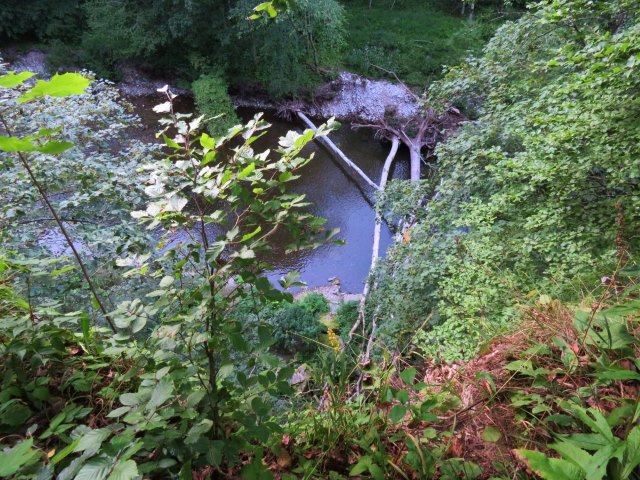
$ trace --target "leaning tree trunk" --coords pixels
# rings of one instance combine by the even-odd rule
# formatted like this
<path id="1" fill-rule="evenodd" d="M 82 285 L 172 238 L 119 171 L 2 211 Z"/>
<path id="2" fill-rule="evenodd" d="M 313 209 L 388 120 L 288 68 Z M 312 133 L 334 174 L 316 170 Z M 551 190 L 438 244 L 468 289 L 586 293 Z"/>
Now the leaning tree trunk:
<path id="1" fill-rule="evenodd" d="M 382 222 L 383 221 L 381 212 L 377 210 L 375 218 L 374 235 L 372 249 L 372 256 L 369 277 L 365 283 L 361 300 L 360 301 L 358 312 L 358 318 L 349 333 L 350 340 L 358 328 L 362 327 L 362 333 L 363 339 L 365 334 L 365 310 L 367 297 L 374 280 L 372 277 L 376 267 L 380 252 L 380 241 Z M 391 139 L 392 143 L 390 151 L 385 161 L 381 174 L 379 189 L 383 190 L 386 185 L 392 163 L 397 153 L 400 142 L 400 138 L 394 135 Z M 364 358 L 368 358 L 376 328 L 376 321 L 374 317 L 372 327 L 371 336 L 368 342 L 367 353 Z"/>
<path id="2" fill-rule="evenodd" d="M 322 143 L 330 150 L 334 157 L 338 159 L 345 164 L 349 173 L 354 173 L 356 174 L 351 176 L 356 179 L 360 179 L 375 191 L 379 189 L 378 185 L 371 180 L 368 176 L 335 145 L 333 141 L 327 137 L 316 137 L 317 141 Z M 313 122 L 302 112 L 299 111 L 295 113 L 305 124 L 315 132 L 317 132 L 317 128 Z"/>
<path id="3" fill-rule="evenodd" d="M 411 143 L 407 145 L 409 147 L 410 155 L 410 178 L 412 182 L 419 181 L 421 176 L 421 145 L 415 143 L 413 140 Z"/>

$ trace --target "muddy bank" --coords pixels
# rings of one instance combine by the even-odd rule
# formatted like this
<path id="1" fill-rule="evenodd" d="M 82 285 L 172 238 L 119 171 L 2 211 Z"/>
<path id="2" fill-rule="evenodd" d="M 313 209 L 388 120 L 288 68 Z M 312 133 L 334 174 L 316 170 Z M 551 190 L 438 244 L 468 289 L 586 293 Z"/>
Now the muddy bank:
<path id="1" fill-rule="evenodd" d="M 151 78 L 150 76 L 134 66 L 130 65 L 124 65 L 120 67 L 122 74 L 122 79 L 116 83 L 117 88 L 125 95 L 129 97 L 142 97 L 158 95 L 157 90 L 169 83 L 171 91 L 178 95 L 185 96 L 192 96 L 189 90 L 179 88 L 175 86 L 175 82 L 170 82 L 163 78 Z"/>

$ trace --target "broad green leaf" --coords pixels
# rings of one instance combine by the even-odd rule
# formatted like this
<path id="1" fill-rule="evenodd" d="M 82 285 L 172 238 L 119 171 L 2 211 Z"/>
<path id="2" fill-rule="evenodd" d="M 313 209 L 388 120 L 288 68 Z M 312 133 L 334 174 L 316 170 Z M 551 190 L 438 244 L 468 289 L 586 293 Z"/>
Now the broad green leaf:
<path id="1" fill-rule="evenodd" d="M 395 394 L 395 398 L 401 402 L 401 403 L 405 404 L 409 402 L 409 394 L 407 390 L 400 390 Z"/>
<path id="2" fill-rule="evenodd" d="M 89 431 L 82 436 L 74 449 L 74 452 L 85 452 L 90 455 L 97 453 L 102 443 L 111 433 L 109 429 L 103 428 Z"/>
<path id="3" fill-rule="evenodd" d="M 203 434 L 207 433 L 212 428 L 213 424 L 212 420 L 207 419 L 203 419 L 201 422 L 191 427 L 183 441 L 187 444 L 193 444 L 197 442 Z"/>
<path id="4" fill-rule="evenodd" d="M 18 103 L 24 103 L 34 99 L 46 96 L 61 97 L 80 94 L 84 93 L 91 82 L 88 78 L 76 73 L 65 73 L 63 74 L 56 74 L 48 81 L 42 80 L 38 80 L 34 87 L 18 98 Z"/>
<path id="5" fill-rule="evenodd" d="M 9 477 L 15 474 L 24 466 L 29 463 L 38 455 L 37 451 L 31 449 L 33 443 L 33 439 L 29 439 L 19 443 L 9 450 L 1 451 L 4 446 L 0 445 L 0 477 Z"/>
<path id="6" fill-rule="evenodd" d="M 29 140 L 16 137 L 5 137 L 0 134 L 0 150 L 8 152 L 27 152 L 34 151 L 37 147 Z"/>
<path id="7" fill-rule="evenodd" d="M 125 414 L 127 413 L 132 409 L 128 406 L 124 406 L 116 409 L 110 412 L 107 416 L 109 418 L 116 418 Z"/>
<path id="8" fill-rule="evenodd" d="M 494 443 L 499 441 L 502 436 L 502 433 L 497 428 L 493 427 L 488 427 L 483 430 L 482 434 L 482 438 L 484 441 Z"/>
<path id="9" fill-rule="evenodd" d="M 76 446 L 82 438 L 78 438 L 75 440 L 60 451 L 52 458 L 51 462 L 55 465 L 66 458 L 69 454 L 73 453 Z"/>
<path id="10" fill-rule="evenodd" d="M 204 390 L 197 390 L 193 392 L 187 397 L 187 405 L 189 408 L 193 408 L 197 406 L 204 397 L 206 395 L 206 391 Z"/>
<path id="11" fill-rule="evenodd" d="M 618 457 L 622 457 L 624 448 L 621 441 L 619 439 L 616 443 L 605 446 L 593 454 L 591 462 L 583 467 L 586 472 L 586 480 L 602 480 L 605 476 L 607 472 L 607 467 L 612 459 Z"/>
<path id="12" fill-rule="evenodd" d="M 262 229 L 261 226 L 257 226 L 255 230 L 250 233 L 246 234 L 242 237 L 241 242 L 244 242 L 252 238 L 256 235 L 261 232 Z"/>
<path id="13" fill-rule="evenodd" d="M 112 466 L 112 460 L 105 457 L 99 457 L 89 460 L 85 465 L 84 464 L 73 480 L 105 480 L 109 474 Z"/>
<path id="14" fill-rule="evenodd" d="M 593 376 L 601 380 L 621 381 L 628 380 L 640 380 L 640 374 L 633 371 L 616 366 L 611 365 L 607 367 L 593 374 Z"/>
<path id="15" fill-rule="evenodd" d="M 591 463 L 592 457 L 589 453 L 568 441 L 561 441 L 548 445 L 548 446 L 558 452 L 562 457 L 580 468 L 584 468 Z"/>
<path id="16" fill-rule="evenodd" d="M 214 139 L 207 134 L 203 132 L 199 140 L 202 147 L 206 149 L 213 150 L 215 149 L 216 145 L 216 143 Z"/>
<path id="17" fill-rule="evenodd" d="M 403 381 L 405 383 L 409 385 L 413 384 L 416 374 L 417 370 L 413 367 L 405 369 L 401 374 L 400 372 L 400 377 Z"/>
<path id="18" fill-rule="evenodd" d="M 8 88 L 12 88 L 17 86 L 23 83 L 28 79 L 34 76 L 36 74 L 32 72 L 21 72 L 17 74 L 14 71 L 0 77 L 0 87 Z"/>
<path id="19" fill-rule="evenodd" d="M 385 476 L 383 470 L 377 465 L 373 463 L 369 466 L 369 468 L 368 469 L 371 475 L 374 479 L 375 480 L 384 480 Z"/>
<path id="20" fill-rule="evenodd" d="M 588 450 L 597 450 L 609 444 L 609 440 L 599 434 L 593 433 L 579 433 L 563 436 L 560 437 L 570 441 L 575 445 L 581 448 Z"/>
<path id="21" fill-rule="evenodd" d="M 407 411 L 406 407 L 402 405 L 394 405 L 391 410 L 389 414 L 389 419 L 394 422 L 397 423 L 403 420 L 404 417 Z"/>
<path id="22" fill-rule="evenodd" d="M 59 141 L 51 141 L 41 145 L 37 146 L 35 150 L 42 153 L 54 155 L 59 154 L 65 151 L 74 146 L 74 144 L 69 142 Z"/>
<path id="23" fill-rule="evenodd" d="M 139 404 L 140 402 L 140 396 L 134 393 L 125 393 L 119 396 L 120 403 L 125 406 L 135 406 Z"/>
<path id="24" fill-rule="evenodd" d="M 113 469 L 111 473 L 108 477 L 108 480 L 132 480 L 138 477 L 138 473 L 137 464 L 132 460 L 127 460 L 125 461 L 119 461 Z"/>
<path id="25" fill-rule="evenodd" d="M 638 465 L 640 465 L 640 426 L 635 426 L 629 433 L 624 443 L 625 447 L 623 458 L 623 467 L 622 478 L 629 478 Z"/>
<path id="26" fill-rule="evenodd" d="M 50 275 L 53 277 L 60 275 L 67 272 L 75 269 L 76 267 L 73 265 L 68 265 L 68 266 L 52 271 Z"/>
<path id="27" fill-rule="evenodd" d="M 172 382 L 170 378 L 165 377 L 160 380 L 156 386 L 153 391 L 150 399 L 146 406 L 146 410 L 150 411 L 155 409 L 159 407 L 163 404 L 172 396 L 174 387 Z"/>
<path id="28" fill-rule="evenodd" d="M 179 480 L 192 480 L 193 476 L 192 475 L 192 468 L 191 461 L 189 460 L 183 464 L 182 467 L 179 472 L 179 477 L 178 475 Z"/>
<path id="29" fill-rule="evenodd" d="M 594 433 L 599 433 L 610 442 L 612 442 L 614 438 L 612 431 L 602 413 L 593 408 L 585 409 L 577 405 L 570 403 L 564 403 L 562 406 L 584 423 L 591 428 Z"/>
<path id="30" fill-rule="evenodd" d="M 514 451 L 523 459 L 524 459 L 532 470 L 541 477 L 546 480 L 583 480 L 586 474 L 582 469 L 563 459 L 549 458 L 540 452 L 522 449 Z"/>
<path id="31" fill-rule="evenodd" d="M 180 145 L 170 138 L 165 134 L 163 134 L 163 138 L 165 142 L 166 145 L 172 148 L 176 149 L 180 149 L 181 147 Z"/>
<path id="32" fill-rule="evenodd" d="M 350 470 L 349 475 L 354 476 L 359 475 L 369 470 L 369 468 L 372 464 L 372 459 L 369 455 L 365 455 L 360 458 L 354 467 Z"/>
<path id="33" fill-rule="evenodd" d="M 5 137 L 0 135 L 0 150 L 8 152 L 30 152 L 37 151 L 42 153 L 55 155 L 64 152 L 73 146 L 73 144 L 69 142 L 51 141 L 41 145 L 38 145 L 32 142 L 31 138 Z"/>
<path id="34" fill-rule="evenodd" d="M 238 175 L 238 179 L 242 179 L 245 178 L 255 171 L 256 166 L 255 165 L 253 162 L 247 166 L 243 169 L 241 171 Z"/>

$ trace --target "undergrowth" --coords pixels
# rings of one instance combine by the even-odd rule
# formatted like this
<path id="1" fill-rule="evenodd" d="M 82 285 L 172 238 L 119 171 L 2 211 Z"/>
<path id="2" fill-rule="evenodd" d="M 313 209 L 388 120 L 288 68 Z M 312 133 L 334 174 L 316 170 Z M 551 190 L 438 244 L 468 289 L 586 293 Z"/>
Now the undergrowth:
<path id="1" fill-rule="evenodd" d="M 398 2 L 392 9 L 391 2 L 374 1 L 370 9 L 366 3 L 345 2 L 345 14 L 348 27 L 347 44 L 343 61 L 347 68 L 364 76 L 377 78 L 390 76 L 385 70 L 392 71 L 406 83 L 413 86 L 424 87 L 431 81 L 442 76 L 443 66 L 456 64 L 472 53 L 478 53 L 504 18 L 494 11 L 487 10 L 470 23 L 464 18 L 443 9 L 432 2 Z"/>

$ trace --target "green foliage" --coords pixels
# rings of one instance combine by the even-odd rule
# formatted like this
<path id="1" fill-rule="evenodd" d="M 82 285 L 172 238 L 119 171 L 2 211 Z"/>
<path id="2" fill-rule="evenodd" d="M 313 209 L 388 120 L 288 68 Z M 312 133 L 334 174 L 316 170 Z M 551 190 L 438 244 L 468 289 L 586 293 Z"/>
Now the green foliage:
<path id="1" fill-rule="evenodd" d="M 257 84 L 265 89 L 274 98 L 295 94 L 303 90 L 315 87 L 322 79 L 322 71 L 334 66 L 339 59 L 344 43 L 345 30 L 343 8 L 336 0 L 300 0 L 292 3 L 288 9 L 273 18 L 262 18 L 249 23 L 245 20 L 252 10 L 256 2 L 249 0 L 238 1 L 232 12 L 236 28 L 229 33 L 230 54 L 233 61 L 229 62 L 229 77 L 238 85 L 250 86 Z"/>
<path id="2" fill-rule="evenodd" d="M 404 241 L 394 248 L 382 270 L 378 301 L 386 318 L 395 318 L 380 328 L 391 332 L 390 338 L 428 321 L 426 332 L 420 334 L 419 347 L 425 356 L 451 361 L 472 357 L 479 345 L 509 325 L 516 317 L 515 303 L 533 289 L 552 291 L 560 298 L 574 298 L 576 277 L 586 279 L 594 271 L 608 271 L 638 252 L 638 221 L 640 174 L 637 161 L 640 129 L 637 99 L 640 43 L 637 2 L 543 1 L 518 21 L 505 24 L 487 46 L 484 55 L 449 70 L 444 80 L 432 87 L 431 106 L 444 109 L 451 103 L 474 106 L 479 119 L 467 123 L 437 150 L 438 170 L 430 185 L 435 194 L 433 201 L 422 200 L 423 208 L 382 207 L 403 218 L 416 218 Z M 409 296 L 413 302 L 398 301 Z"/>
<path id="3" fill-rule="evenodd" d="M 359 308 L 359 302 L 355 301 L 351 301 L 347 302 L 340 302 L 333 320 L 337 325 L 342 337 L 346 338 L 354 323 L 357 321 Z"/>
<path id="4" fill-rule="evenodd" d="M 272 326 L 275 342 L 273 346 L 283 353 L 297 352 L 308 353 L 317 350 L 316 342 L 320 341 L 320 335 L 326 330 L 326 326 L 321 323 L 321 315 L 329 313 L 329 303 L 323 295 L 316 293 L 309 293 L 296 303 L 286 303 L 281 306 L 272 307 L 262 312 L 261 317 Z"/>
<path id="5" fill-rule="evenodd" d="M 640 310 L 633 281 L 625 288 L 618 284 L 621 300 L 598 311 L 587 311 L 579 308 L 569 313 L 574 317 L 574 330 L 566 330 L 545 343 L 532 341 L 533 346 L 504 367 L 514 378 L 510 396 L 512 405 L 519 410 L 517 419 L 530 423 L 530 435 L 543 428 L 547 436 L 552 436 L 555 441 L 545 446 L 561 458 L 554 458 L 542 452 L 528 449 L 519 449 L 517 453 L 537 475 L 546 479 L 602 479 L 621 480 L 635 477 L 640 460 L 640 428 L 635 424 L 640 414 L 637 395 L 631 398 L 625 393 L 626 384 L 638 385 L 640 375 L 636 372 L 639 338 L 631 333 L 637 329 Z M 565 313 L 557 300 L 549 302 L 539 305 L 539 318 L 548 318 L 552 322 L 563 321 Z M 554 386 L 549 380 L 553 376 L 565 376 L 572 379 L 580 387 L 572 391 Z M 609 296 L 605 289 L 600 303 Z"/>
<path id="6" fill-rule="evenodd" d="M 236 86 L 259 86 L 275 96 L 288 95 L 316 84 L 320 80 L 319 70 L 337 63 L 343 41 L 343 16 L 341 7 L 336 0 L 308 1 L 297 1 L 275 18 L 268 14 L 250 23 L 247 19 L 259 2 L 252 0 L 223 1 L 219 0 L 201 0 L 180 4 L 157 0 L 114 2 L 106 0 L 89 0 L 85 5 L 88 27 L 83 35 L 82 46 L 87 64 L 100 73 L 117 74 L 118 64 L 123 61 L 137 61 L 158 70 L 178 72 L 185 80 L 193 80 L 212 71 L 226 71 L 226 77 Z"/>
<path id="7" fill-rule="evenodd" d="M 0 40 L 18 40 L 31 39 L 44 40 L 57 39 L 67 41 L 76 41 L 83 27 L 82 2 L 78 0 L 5 0 L 0 11 Z"/>
<path id="8" fill-rule="evenodd" d="M 211 136 L 200 131 L 205 118 L 175 111 L 174 94 L 163 89 L 162 149 L 133 143 L 122 133 L 135 121 L 106 82 L 89 82 L 75 73 L 33 83 L 29 74 L 0 75 L 1 131 L 0 234 L 0 475 L 21 478 L 131 479 L 160 477 L 295 478 L 476 478 L 496 473 L 519 479 L 518 465 L 482 462 L 459 448 L 459 438 L 476 433 L 489 452 L 517 451 L 533 472 L 545 478 L 635 478 L 640 460 L 637 267 L 638 230 L 640 49 L 639 8 L 634 1 L 547 0 L 518 21 L 502 27 L 481 57 L 452 70 L 433 89 L 429 105 L 442 111 L 454 104 L 473 110 L 474 118 L 438 149 L 438 169 L 433 179 L 411 185 L 394 184 L 382 195 L 380 209 L 392 221 L 404 220 L 406 230 L 380 267 L 366 316 L 377 320 L 376 350 L 383 361 L 367 358 L 318 320 L 329 308 L 323 296 L 311 294 L 295 304 L 284 290 L 296 284 L 294 275 L 285 275 L 278 290 L 267 279 L 263 256 L 275 231 L 288 231 L 288 251 L 319 246 L 334 236 L 307 212 L 305 198 L 286 189 L 310 159 L 300 156 L 315 132 L 288 133 L 273 150 L 256 153 L 254 143 L 268 126 L 260 117 Z M 184 6 L 153 1 L 117 3 L 91 0 L 89 43 L 100 52 L 100 37 L 113 28 L 114 55 L 106 63 L 152 55 L 159 65 L 184 45 L 183 29 L 200 21 L 192 7 L 227 7 L 204 0 Z M 327 17 L 312 3 L 266 2 L 254 24 L 241 32 L 238 46 L 259 46 L 257 31 L 265 33 L 265 46 L 283 46 L 294 37 L 304 52 L 296 69 L 318 73 L 341 47 L 326 40 L 342 13 L 329 5 Z M 47 197 L 68 226 L 91 267 L 85 278 L 45 240 L 55 233 L 42 203 Z M 432 364 L 469 358 L 494 335 L 508 329 L 524 310 L 526 332 L 512 335 L 481 361 L 453 369 Z M 88 277 L 111 299 L 104 315 L 86 302 Z M 304 352 L 314 362 L 286 368 L 270 350 L 274 346 L 283 353 Z M 352 325 L 358 303 L 342 304 L 334 320 L 344 330 Z M 219 80 L 204 78 L 201 88 L 216 101 L 227 94 Z M 575 294 L 601 272 L 615 271 L 590 294 Z M 210 30 L 193 38 L 194 43 L 232 38 Z M 196 54 L 189 59 L 211 72 L 217 60 Z M 428 362 L 425 372 L 404 353 L 408 349 Z M 146 221 L 151 239 L 131 219 Z M 46 195 L 34 188 L 34 177 L 46 185 Z M 115 333 L 100 326 L 102 320 L 113 323 Z M 220 19 L 232 23 L 242 10 Z M 318 135 L 328 134 L 331 124 L 320 127 Z M 154 25 L 160 34 L 146 38 Z M 26 158 L 34 169 L 25 175 Z"/>
<path id="9" fill-rule="evenodd" d="M 407 83 L 422 87 L 441 74 L 443 65 L 452 65 L 463 59 L 471 51 L 478 53 L 500 22 L 494 2 L 480 2 L 474 22 L 469 23 L 458 13 L 459 1 L 453 8 L 433 2 L 373 2 L 371 9 L 363 2 L 328 0 L 308 0 L 265 2 L 254 0 L 196 0 L 185 3 L 154 0 L 113 2 L 109 0 L 32 0 L 25 2 L 11 0 L 0 15 L 0 38 L 43 41 L 49 55 L 48 62 L 54 69 L 85 65 L 102 75 L 117 80 L 123 63 L 132 63 L 166 73 L 175 73 L 188 83 L 212 71 L 223 72 L 233 86 L 244 88 L 258 87 L 275 97 L 305 94 L 343 65 L 363 75 L 378 77 L 388 75 L 377 66 L 395 71 Z"/>
<path id="10" fill-rule="evenodd" d="M 458 16 L 457 12 L 453 13 L 432 2 L 398 2 L 392 10 L 391 2 L 373 1 L 370 9 L 367 2 L 351 2 L 345 2 L 345 8 L 348 30 L 346 54 L 343 61 L 348 68 L 360 74 L 371 77 L 388 77 L 388 73 L 378 67 L 392 71 L 407 84 L 425 88 L 432 80 L 440 78 L 444 65 L 455 65 L 466 57 L 470 52 L 479 53 L 499 24 L 493 19 L 496 15 L 487 11 L 486 18 L 481 15 L 478 21 L 471 24 Z"/>
<path id="11" fill-rule="evenodd" d="M 1 295 L 0 342 L 2 393 L 0 400 L 0 430 L 11 438 L 37 438 L 37 443 L 18 443 L 2 452 L 7 475 L 71 478 L 132 478 L 157 472 L 176 474 L 208 465 L 221 470 L 234 469 L 241 453 L 256 457 L 251 468 L 255 474 L 268 475 L 261 461 L 264 443 L 281 428 L 271 420 L 273 400 L 292 392 L 288 380 L 294 369 L 280 368 L 278 359 L 266 351 L 273 342 L 268 324 L 239 324 L 233 313 L 238 303 L 250 301 L 256 306 L 292 298 L 273 287 L 263 276 L 267 267 L 256 256 L 270 247 L 267 240 L 277 229 L 288 229 L 293 249 L 316 247 L 336 233 L 326 231 L 321 239 L 312 234 L 320 231 L 323 221 L 304 212 L 304 196 L 286 193 L 286 185 L 309 160 L 298 155 L 315 134 L 311 130 L 282 137 L 275 159 L 266 152 L 257 155 L 250 146 L 268 125 L 258 116 L 245 126 L 237 126 L 218 139 L 197 132 L 202 119 L 173 112 L 174 95 L 165 90 L 167 101 L 155 110 L 174 114 L 163 120 L 165 141 L 170 153 L 144 167 L 151 177 L 145 189 L 151 201 L 134 216 L 145 219 L 167 240 L 181 228 L 192 241 L 163 244 L 153 257 L 128 250 L 126 241 L 113 240 L 123 257 L 117 260 L 123 282 L 135 277 L 126 299 L 107 315 L 117 331 L 113 334 L 92 324 L 90 316 L 78 310 L 71 294 L 83 288 L 78 281 L 62 281 L 73 269 L 70 265 L 50 270 L 64 260 L 18 259 L 0 261 Z M 38 136 L 67 135 L 80 143 L 89 130 L 76 128 L 71 118 L 64 117 L 65 108 L 75 108 L 77 123 L 83 124 L 82 97 L 49 98 L 84 90 L 86 85 L 79 75 L 63 75 L 30 88 L 21 84 L 29 75 L 2 77 L 2 83 L 13 87 L 2 92 L 6 118 L 21 123 L 17 131 L 26 132 L 39 117 L 25 118 L 15 113 L 21 97 L 30 100 L 22 108 L 34 106 L 59 113 L 47 117 L 49 128 L 27 137 L 5 136 L 4 151 L 28 154 L 40 181 L 48 173 L 39 167 L 33 143 Z M 82 167 L 64 172 L 76 157 L 64 158 L 76 146 L 65 151 L 51 174 L 51 187 L 65 185 L 79 195 L 95 186 Z M 131 175 L 129 183 L 105 185 L 116 195 L 100 198 L 102 208 L 117 212 L 124 195 L 137 192 L 138 177 Z M 7 203 L 6 208 L 20 208 L 27 216 L 30 196 L 24 195 Z M 327 306 L 313 296 L 304 306 L 312 315 Z M 3 157 L 8 174 L 18 175 L 12 157 Z M 59 211 L 69 208 L 64 195 L 52 207 Z M 7 238 L 19 245 L 22 238 L 17 231 Z M 284 288 L 295 280 L 291 274 L 281 281 Z M 326 135 L 330 127 L 322 126 L 317 135 Z M 16 287 L 26 294 L 26 301 L 14 292 Z M 94 116 L 92 126 L 99 129 L 99 116 Z M 177 134 L 173 139 L 165 134 L 170 128 Z M 44 464 L 44 448 L 52 459 Z M 56 126 L 61 116 L 65 130 Z M 34 296 L 36 289 L 47 294 Z"/>
<path id="12" fill-rule="evenodd" d="M 94 82 L 88 94 L 59 97 L 83 92 L 92 78 L 75 74 L 56 75 L 47 81 L 39 80 L 33 86 L 27 79 L 28 75 L 7 75 L 1 77 L 0 84 L 13 87 L 0 87 L 0 101 L 6 108 L 2 116 L 13 135 L 1 134 L 0 170 L 0 237 L 5 249 L 24 252 L 24 256 L 44 262 L 53 256 L 63 257 L 55 268 L 59 272 L 53 281 L 45 276 L 36 276 L 30 283 L 31 293 L 36 296 L 63 295 L 80 300 L 88 293 L 79 286 L 79 278 L 70 250 L 56 227 L 54 219 L 14 151 L 28 152 L 28 161 L 34 174 L 46 188 L 49 200 L 72 235 L 76 246 L 82 253 L 90 273 L 97 278 L 98 284 L 108 286 L 113 300 L 128 290 L 129 279 L 123 279 L 115 271 L 114 261 L 119 255 L 140 252 L 142 245 L 152 241 L 130 216 L 130 209 L 145 201 L 141 177 L 136 171 L 142 163 L 149 160 L 158 147 L 144 144 L 133 137 L 138 120 L 121 101 L 119 93 L 107 81 Z"/>
<path id="13" fill-rule="evenodd" d="M 329 351 L 322 355 L 314 370 L 305 408 L 292 408 L 285 426 L 287 447 L 297 464 L 293 471 L 297 478 L 340 478 L 363 475 L 373 479 L 414 477 L 421 478 L 433 478 L 438 468 L 449 470 L 454 461 L 464 470 L 479 472 L 478 468 L 461 459 L 445 460 L 448 432 L 440 422 L 438 414 L 458 406 L 460 401 L 448 391 L 432 392 L 424 382 L 417 381 L 414 367 L 399 372 L 394 368 L 373 367 L 365 371 L 371 381 L 361 393 L 354 392 L 353 374 L 358 360 L 347 350 L 338 352 Z M 411 425 L 432 425 L 438 427 L 411 429 Z M 444 478 L 457 478 L 458 471 Z M 436 428 L 444 428 L 441 435 Z"/>
<path id="14" fill-rule="evenodd" d="M 205 116 L 205 120 L 208 132 L 212 135 L 220 135 L 224 133 L 231 127 L 239 123 L 231 100 L 228 94 L 228 86 L 222 78 L 214 75 L 202 76 L 191 84 L 195 100 L 196 106 L 201 114 Z"/>
<path id="15" fill-rule="evenodd" d="M 100 74 L 119 75 L 119 63 L 135 61 L 137 64 L 165 72 L 178 72 L 186 81 L 192 81 L 207 70 L 193 71 L 190 58 L 203 56 L 208 59 L 208 70 L 212 65 L 221 63 L 226 58 L 220 44 L 226 30 L 229 2 L 220 0 L 196 0 L 188 2 L 168 2 L 163 0 L 125 1 L 113 2 L 109 0 L 87 0 L 83 6 L 86 16 L 87 27 L 83 32 L 81 46 L 84 55 L 84 63 Z"/>

